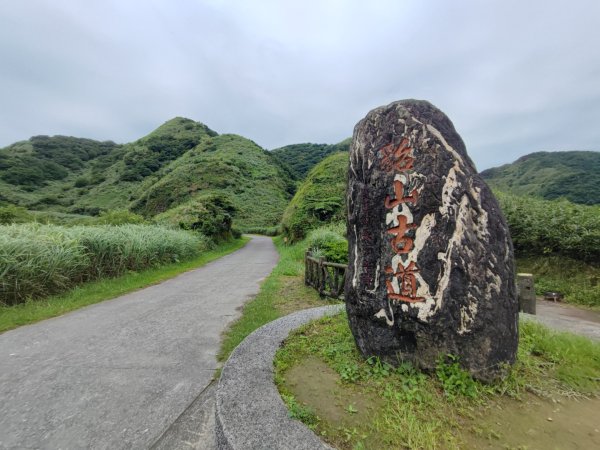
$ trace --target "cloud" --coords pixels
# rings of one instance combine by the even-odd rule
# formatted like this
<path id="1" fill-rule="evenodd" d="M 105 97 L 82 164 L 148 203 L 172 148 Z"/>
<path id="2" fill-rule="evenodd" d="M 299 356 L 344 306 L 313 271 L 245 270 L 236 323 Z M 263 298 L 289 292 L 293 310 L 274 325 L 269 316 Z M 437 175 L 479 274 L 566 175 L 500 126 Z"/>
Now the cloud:
<path id="1" fill-rule="evenodd" d="M 32 0 L 0 3 L 0 146 L 38 134 L 65 134 L 127 142 L 142 136 L 173 116 L 184 116 L 204 122 L 217 131 L 241 134 L 268 148 L 299 142 L 336 142 L 350 135 L 356 122 L 372 108 L 404 97 L 429 99 L 449 115 L 463 137 L 471 155 L 480 169 L 507 162 L 525 153 L 545 149 L 598 149 L 600 109 L 600 59 L 596 57 L 600 31 L 594 22 L 600 14 L 600 4 L 583 0 L 566 3 L 555 1 L 380 1 L 203 1 L 99 1 Z"/>

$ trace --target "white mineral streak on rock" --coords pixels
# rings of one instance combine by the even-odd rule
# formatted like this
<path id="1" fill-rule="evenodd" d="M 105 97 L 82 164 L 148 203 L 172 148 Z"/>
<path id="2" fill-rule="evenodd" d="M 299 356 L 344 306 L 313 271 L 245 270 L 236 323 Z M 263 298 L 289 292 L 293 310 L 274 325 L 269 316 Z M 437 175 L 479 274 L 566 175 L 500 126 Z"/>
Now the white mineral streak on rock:
<path id="1" fill-rule="evenodd" d="M 380 263 L 378 260 L 375 274 L 375 279 L 373 289 L 369 290 L 366 290 L 367 293 L 375 294 L 379 286 L 380 268 Z"/>
<path id="2" fill-rule="evenodd" d="M 500 277 L 496 274 L 491 271 L 492 270 L 487 269 L 486 274 L 488 281 L 487 290 L 486 295 L 487 293 L 487 298 L 490 298 L 490 295 L 492 290 L 496 291 L 497 294 L 499 294 L 501 290 L 501 285 L 502 283 Z"/>
<path id="3" fill-rule="evenodd" d="M 404 262 L 400 255 L 395 255 L 392 260 L 392 266 L 395 271 L 400 264 L 406 269 L 410 263 L 417 261 L 417 256 L 423 248 L 431 234 L 432 229 L 435 227 L 435 218 L 434 214 L 428 214 L 422 220 L 421 225 L 417 228 L 415 237 L 413 243 L 413 248 L 408 254 Z M 419 320 L 426 321 L 431 314 L 430 312 L 435 305 L 435 299 L 432 297 L 429 286 L 418 271 L 414 274 L 417 281 L 417 297 L 423 297 L 426 301 L 407 304 L 402 304 L 402 309 L 406 311 L 411 307 L 419 310 L 418 314 Z M 392 287 L 394 285 L 392 280 Z"/>
<path id="4" fill-rule="evenodd" d="M 388 225 L 399 226 L 398 217 L 400 213 L 398 209 L 399 205 L 396 205 L 392 210 L 392 211 L 386 214 L 386 224 Z"/>
<path id="5" fill-rule="evenodd" d="M 461 220 L 469 214 L 469 210 L 468 206 L 469 200 L 467 196 L 463 195 L 460 204 L 456 219 L 456 226 L 453 234 L 449 241 L 445 252 L 438 253 L 438 259 L 442 262 L 443 268 L 439 277 L 438 276 L 437 290 L 435 296 L 435 302 L 436 306 L 434 312 L 441 307 L 442 300 L 444 293 L 448 286 L 451 272 L 451 259 L 454 248 L 461 245 L 462 238 L 465 232 L 465 220 Z"/>
<path id="6" fill-rule="evenodd" d="M 477 312 L 477 301 L 469 295 L 469 302 L 465 307 L 461 307 L 460 312 L 460 320 L 461 322 L 458 331 L 459 334 L 463 334 L 470 331 L 470 327 L 472 323 Z"/>
<path id="7" fill-rule="evenodd" d="M 427 124 L 427 129 L 442 143 L 446 150 L 453 154 L 454 157 L 459 161 L 461 165 L 464 165 L 464 162 L 462 158 L 459 153 L 448 144 L 445 139 L 442 135 L 436 128 L 429 124 Z"/>
<path id="8" fill-rule="evenodd" d="M 461 245 L 462 239 L 469 226 L 478 237 L 479 245 L 485 245 L 489 240 L 488 215 L 482 206 L 480 194 L 481 190 L 470 186 L 470 194 L 477 204 L 475 209 L 478 213 L 475 218 L 472 213 L 473 209 L 469 205 L 469 198 L 466 194 L 461 197 L 460 205 L 455 217 L 456 227 L 452 237 L 449 241 L 446 252 L 438 254 L 438 258 L 444 265 L 438 281 L 438 288 L 435 296 L 436 306 L 434 312 L 440 308 L 444 293 L 448 286 L 451 272 L 451 262 L 453 250 Z M 460 334 L 470 331 L 470 327 L 477 312 L 477 299 L 469 296 L 467 305 L 461 309 L 460 315 L 461 325 L 459 330 Z M 500 292 L 501 279 L 487 268 L 486 278 L 491 279 L 487 287 L 486 298 L 490 297 L 492 289 Z M 445 197 L 452 192 L 446 188 L 451 177 L 449 172 L 442 196 L 444 212 L 441 207 L 439 212 L 449 214 L 449 200 Z M 474 253 L 472 249 L 467 249 L 470 253 Z M 450 172 L 457 167 L 455 165 Z M 457 186 L 455 182 L 453 188 Z"/>
<path id="9" fill-rule="evenodd" d="M 386 313 L 385 308 L 380 309 L 374 316 L 377 318 L 385 318 L 386 322 L 388 326 L 393 326 L 394 324 L 394 318 L 393 311 L 391 307 L 389 307 L 389 310 L 391 314 L 391 319 L 389 318 L 388 317 Z"/>
<path id="10" fill-rule="evenodd" d="M 457 179 L 457 173 L 463 173 L 457 161 L 455 161 L 454 165 L 449 171 L 446 177 L 445 183 L 442 190 L 442 204 L 439 208 L 440 213 L 445 217 L 449 214 L 451 206 L 453 202 L 453 193 L 455 189 L 459 186 Z"/>
<path id="11" fill-rule="evenodd" d="M 392 288 L 394 293 L 396 294 L 400 294 L 400 288 L 397 277 L 393 277 L 391 281 Z"/>
<path id="12" fill-rule="evenodd" d="M 394 180 L 394 181 L 398 181 L 402 182 L 405 186 L 407 185 L 409 180 L 408 176 L 404 173 L 399 173 L 395 175 Z"/>
<path id="13" fill-rule="evenodd" d="M 354 263 L 353 261 L 354 270 L 352 284 L 355 289 L 357 285 L 358 269 L 358 248 L 357 250 L 358 244 L 358 240 L 356 224 L 354 224 L 354 228 L 353 226 L 355 236 L 354 255 Z"/>

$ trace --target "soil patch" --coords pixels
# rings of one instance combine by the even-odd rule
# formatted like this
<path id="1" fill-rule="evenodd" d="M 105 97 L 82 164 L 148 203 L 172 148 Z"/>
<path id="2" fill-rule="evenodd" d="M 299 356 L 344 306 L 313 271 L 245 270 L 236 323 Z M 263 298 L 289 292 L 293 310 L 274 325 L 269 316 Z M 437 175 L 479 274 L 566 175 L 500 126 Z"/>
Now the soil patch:
<path id="1" fill-rule="evenodd" d="M 600 398 L 546 400 L 531 394 L 525 394 L 521 400 L 502 398 L 469 418 L 462 417 L 463 432 L 456 433 L 464 448 L 483 449 L 547 450 L 554 449 L 585 449 L 600 448 Z M 326 441 L 340 449 L 352 448 L 351 441 L 359 438 L 366 449 L 378 449 L 391 448 L 379 439 L 374 431 L 357 437 L 357 428 L 365 429 L 365 424 L 369 423 L 374 412 L 381 408 L 385 400 L 373 393 L 358 390 L 354 385 L 341 383 L 339 375 L 318 357 L 310 356 L 301 360 L 286 372 L 285 386 L 294 396 L 299 403 L 312 409 L 320 419 L 317 431 Z"/>
<path id="2" fill-rule="evenodd" d="M 339 375 L 318 357 L 309 356 L 288 370 L 285 377 L 285 387 L 293 394 L 297 401 L 313 410 L 321 420 L 318 432 L 330 443 L 339 448 L 348 448 L 349 442 L 356 432 L 356 427 L 369 422 L 369 418 L 373 411 L 379 408 L 382 402 L 377 396 L 367 395 L 354 389 L 352 385 L 342 384 Z M 379 448 L 381 443 L 376 440 L 376 436 L 371 435 L 363 437 L 369 448 Z M 337 437 L 333 439 L 332 426 L 338 430 Z"/>
<path id="3" fill-rule="evenodd" d="M 490 449 L 526 449 L 530 450 L 569 449 L 587 449 L 600 448 L 600 398 L 575 400 L 577 399 L 543 400 L 529 393 L 522 401 L 503 399 L 497 402 L 493 407 L 481 414 L 479 419 L 474 421 L 471 432 L 463 436 L 467 448 Z"/>

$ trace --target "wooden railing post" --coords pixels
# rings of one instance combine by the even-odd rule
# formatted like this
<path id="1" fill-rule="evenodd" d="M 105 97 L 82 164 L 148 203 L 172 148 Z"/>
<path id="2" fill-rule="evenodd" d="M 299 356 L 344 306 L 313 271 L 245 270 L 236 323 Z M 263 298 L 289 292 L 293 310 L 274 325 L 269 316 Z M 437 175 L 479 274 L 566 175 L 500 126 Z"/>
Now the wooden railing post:
<path id="1" fill-rule="evenodd" d="M 319 257 L 318 262 L 318 271 L 319 275 L 318 282 L 318 287 L 319 285 L 318 291 L 321 296 L 324 296 L 325 283 L 324 264 L 323 266 L 324 258 L 325 257 Z"/>
<path id="2" fill-rule="evenodd" d="M 305 256 L 304 260 L 305 264 L 305 270 L 304 279 L 305 285 L 309 286 L 309 275 L 310 271 L 309 264 L 309 260 L 308 258 L 310 253 L 308 249 L 305 252 Z"/>
<path id="3" fill-rule="evenodd" d="M 342 296 L 345 282 L 347 266 L 346 264 L 333 263 L 326 261 L 324 257 L 315 258 L 310 251 L 305 251 L 305 284 L 314 288 L 318 292 L 321 297 L 326 297 L 339 298 Z"/>

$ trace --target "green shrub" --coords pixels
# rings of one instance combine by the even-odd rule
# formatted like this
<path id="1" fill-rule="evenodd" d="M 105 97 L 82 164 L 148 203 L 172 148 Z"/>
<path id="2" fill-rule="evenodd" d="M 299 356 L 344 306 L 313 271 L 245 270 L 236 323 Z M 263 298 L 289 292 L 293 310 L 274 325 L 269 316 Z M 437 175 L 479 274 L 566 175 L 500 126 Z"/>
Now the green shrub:
<path id="1" fill-rule="evenodd" d="M 326 261 L 344 264 L 348 264 L 348 243 L 343 234 L 342 228 L 345 232 L 345 225 L 342 223 L 336 223 L 324 226 L 311 231 L 306 239 L 307 247 L 313 251 L 313 256 L 323 257 Z"/>
<path id="2" fill-rule="evenodd" d="M 168 224 L 186 230 L 192 230 L 214 239 L 226 239 L 232 236 L 232 216 L 235 212 L 235 208 L 228 196 L 221 194 L 208 193 L 201 195 L 186 203 L 170 210 L 154 218 L 157 223 Z"/>
<path id="3" fill-rule="evenodd" d="M 539 256 L 517 259 L 517 267 L 519 272 L 532 273 L 534 277 L 535 290 L 537 295 L 542 295 L 548 291 L 555 291 L 564 294 L 565 301 L 588 306 L 600 306 L 600 267 L 595 266 L 563 256 L 550 255 L 548 256 Z"/>
<path id="4" fill-rule="evenodd" d="M 18 223 L 30 221 L 33 218 L 25 208 L 13 205 L 6 206 L 0 207 L 0 224 L 5 224 Z"/>
<path id="5" fill-rule="evenodd" d="M 340 221 L 345 219 L 345 195 L 348 160 L 348 155 L 344 153 L 339 153 L 328 157 L 313 168 L 308 175 L 306 179 L 300 187 L 284 213 L 282 221 L 283 233 L 293 242 L 303 239 L 309 231 L 327 223 Z"/>
<path id="6" fill-rule="evenodd" d="M 131 270 L 138 270 L 191 258 L 208 246 L 208 240 L 204 237 L 183 231 L 154 226 L 138 225 L 106 226 L 84 226 L 66 227 L 51 225 L 25 224 L 0 226 L 0 302 L 10 305 L 20 303 L 26 300 L 44 297 L 61 292 L 81 282 L 102 277 L 112 277 Z"/>
<path id="7" fill-rule="evenodd" d="M 79 177 L 75 180 L 74 185 L 75 187 L 79 188 L 84 187 L 90 184 L 90 179 L 86 177 Z"/>
<path id="8" fill-rule="evenodd" d="M 565 200 L 546 201 L 530 197 L 522 197 L 496 192 L 502 210 L 506 217 L 516 252 L 521 255 L 562 255 L 600 265 L 600 206 L 577 205 Z"/>

